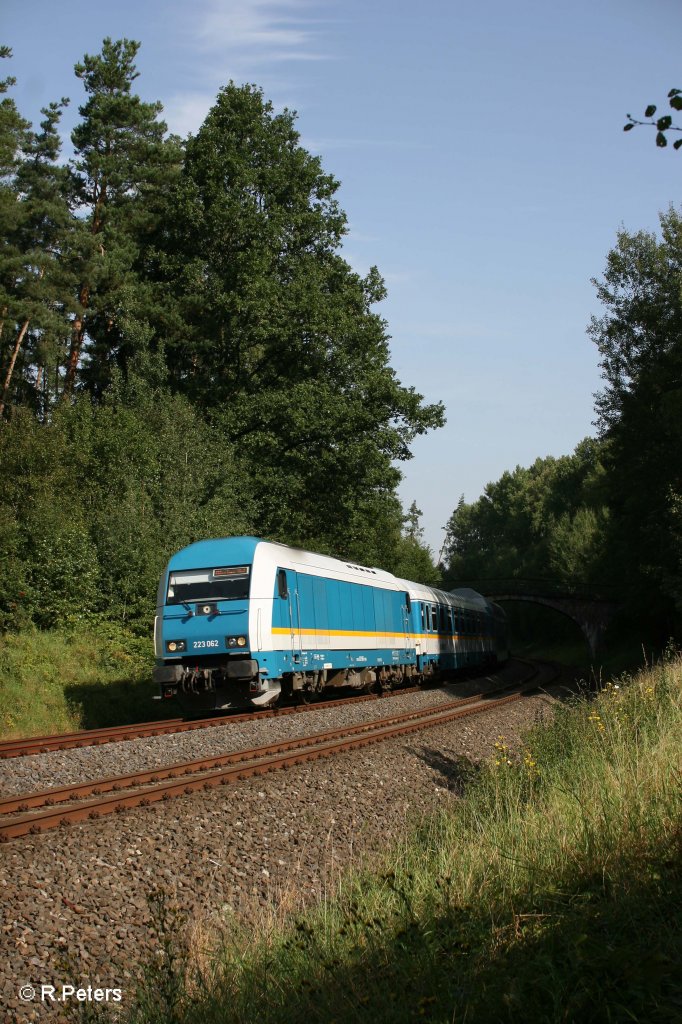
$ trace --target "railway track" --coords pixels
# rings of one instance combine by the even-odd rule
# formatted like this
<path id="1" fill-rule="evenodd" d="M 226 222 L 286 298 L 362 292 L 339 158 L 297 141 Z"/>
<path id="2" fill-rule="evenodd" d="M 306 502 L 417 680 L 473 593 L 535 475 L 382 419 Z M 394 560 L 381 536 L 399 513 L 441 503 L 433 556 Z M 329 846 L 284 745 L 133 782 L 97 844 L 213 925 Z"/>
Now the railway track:
<path id="1" fill-rule="evenodd" d="M 0 843 L 57 827 L 150 804 L 177 796 L 236 782 L 254 775 L 266 773 L 361 747 L 468 716 L 482 713 L 521 699 L 531 690 L 552 680 L 548 677 L 539 681 L 537 668 L 525 681 L 500 686 L 493 691 L 453 701 L 447 704 L 390 716 L 373 722 L 339 728 L 297 739 L 139 772 L 25 794 L 0 800 Z M 506 696 L 495 696 L 514 687 Z"/>
<path id="2" fill-rule="evenodd" d="M 416 692 L 420 687 L 410 687 L 378 694 L 367 694 L 344 698 L 335 698 L 317 703 L 234 714 L 195 720 L 169 719 L 131 725 L 96 729 L 10 740 L 0 742 L 0 759 L 31 755 L 59 750 L 80 748 L 160 735 L 219 727 L 234 723 L 313 711 L 331 704 L 338 705 L 356 703 Z"/>

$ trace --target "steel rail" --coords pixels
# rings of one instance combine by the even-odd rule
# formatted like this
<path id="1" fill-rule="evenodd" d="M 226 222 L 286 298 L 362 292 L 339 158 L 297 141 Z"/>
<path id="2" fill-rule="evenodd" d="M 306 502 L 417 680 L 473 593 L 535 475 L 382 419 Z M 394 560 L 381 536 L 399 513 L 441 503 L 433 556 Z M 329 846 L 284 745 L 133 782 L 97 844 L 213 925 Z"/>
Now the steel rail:
<path id="1" fill-rule="evenodd" d="M 182 775 L 193 774 L 223 765 L 235 763 L 314 744 L 321 741 L 375 728 L 376 721 L 346 726 L 289 740 L 283 740 L 253 748 L 239 750 L 127 774 L 107 777 L 100 779 L 0 798 L 0 815 L 51 805 L 102 793 L 124 789 Z M 482 700 L 488 696 L 510 688 L 510 684 L 482 694 L 478 694 L 428 708 L 410 711 L 378 720 L 383 725 L 418 717 L 425 717 Z"/>
<path id="2" fill-rule="evenodd" d="M 366 694 L 344 698 L 332 698 L 322 702 L 281 708 L 267 709 L 227 716 L 193 720 L 173 719 L 119 726 L 10 740 L 0 742 L 0 759 L 24 756 L 64 749 L 73 749 L 127 740 L 223 726 L 233 723 L 311 711 L 330 705 L 339 705 L 379 699 L 414 692 L 419 688 L 410 687 L 374 694 Z"/>
<path id="3" fill-rule="evenodd" d="M 490 700 L 484 695 L 477 695 L 443 706 L 410 712 L 377 721 L 253 749 L 139 773 L 132 785 L 157 779 L 165 773 L 185 774 L 200 771 L 201 775 L 190 780 L 179 778 L 132 793 L 122 794 L 115 792 L 122 779 L 136 778 L 131 776 L 72 786 L 51 792 L 50 798 L 55 798 L 58 792 L 70 791 L 70 795 L 78 796 L 77 790 L 95 789 L 109 783 L 114 795 L 84 802 L 72 807 L 62 806 L 24 815 L 0 824 L 0 842 L 37 833 L 62 825 L 125 810 L 130 807 L 144 806 L 176 796 L 231 783 L 256 775 L 357 748 L 471 715 L 482 713 L 521 699 L 531 689 L 537 689 L 537 682 L 527 682 L 518 685 L 517 692 Z M 32 796 L 40 798 L 50 791 L 10 799 L 25 803 Z M 228 764 L 215 770 L 217 763 Z"/>

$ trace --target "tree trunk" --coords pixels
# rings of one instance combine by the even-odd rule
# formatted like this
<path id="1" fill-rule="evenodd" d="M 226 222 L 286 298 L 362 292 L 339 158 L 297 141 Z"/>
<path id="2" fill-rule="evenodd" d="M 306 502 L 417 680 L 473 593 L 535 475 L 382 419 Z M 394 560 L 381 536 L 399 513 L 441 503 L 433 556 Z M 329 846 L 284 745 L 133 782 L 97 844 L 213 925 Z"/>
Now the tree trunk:
<path id="1" fill-rule="evenodd" d="M 4 383 L 2 395 L 0 399 L 0 419 L 3 415 L 5 406 L 17 357 L 29 325 L 29 319 L 26 319 L 19 331 L 7 372 Z"/>
<path id="2" fill-rule="evenodd" d="M 89 286 L 85 285 L 80 289 L 79 300 L 84 312 L 81 316 L 76 316 L 72 326 L 72 338 L 62 396 L 62 400 L 68 399 L 74 384 L 85 333 L 85 313 L 89 300 Z"/>

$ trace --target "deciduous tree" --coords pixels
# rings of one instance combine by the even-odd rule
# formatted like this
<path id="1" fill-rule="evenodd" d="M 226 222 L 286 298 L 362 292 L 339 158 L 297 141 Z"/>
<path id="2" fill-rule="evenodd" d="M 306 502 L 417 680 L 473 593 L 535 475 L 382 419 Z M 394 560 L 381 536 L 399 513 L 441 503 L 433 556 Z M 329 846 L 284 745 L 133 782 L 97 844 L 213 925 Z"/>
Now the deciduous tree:
<path id="1" fill-rule="evenodd" d="M 235 443 L 258 486 L 262 532 L 302 543 L 330 543 L 359 559 L 367 538 L 367 524 L 360 526 L 357 513 L 369 495 L 391 495 L 400 476 L 393 463 L 410 457 L 409 445 L 414 435 L 444 422 L 441 405 L 426 405 L 413 388 L 402 387 L 390 365 L 386 324 L 373 308 L 385 295 L 383 281 L 375 268 L 364 278 L 354 272 L 338 252 L 347 221 L 336 200 L 338 184 L 300 144 L 293 112 L 276 113 L 257 87 L 231 85 L 223 89 L 197 135 L 188 142 L 182 178 L 169 200 L 175 213 L 158 245 L 158 285 L 168 293 L 173 315 L 157 327 L 157 335 L 165 337 L 170 373 L 177 389 L 200 403 Z"/>
<path id="2" fill-rule="evenodd" d="M 640 601 L 663 620 L 663 605 L 673 597 L 682 611 L 682 552 L 676 540 L 680 497 L 682 493 L 682 218 L 672 208 L 661 217 L 661 238 L 650 232 L 619 232 L 617 244 L 608 256 L 604 278 L 595 283 L 605 314 L 592 320 L 589 333 L 598 347 L 605 386 L 597 398 L 600 429 L 608 443 L 605 450 L 612 518 L 620 543 L 620 560 Z"/>

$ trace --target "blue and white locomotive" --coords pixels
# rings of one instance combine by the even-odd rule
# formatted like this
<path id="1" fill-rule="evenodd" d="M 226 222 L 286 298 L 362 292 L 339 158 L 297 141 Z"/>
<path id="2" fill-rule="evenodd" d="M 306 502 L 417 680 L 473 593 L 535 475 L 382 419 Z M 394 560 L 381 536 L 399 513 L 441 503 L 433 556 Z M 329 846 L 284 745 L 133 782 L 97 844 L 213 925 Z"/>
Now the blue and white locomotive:
<path id="1" fill-rule="evenodd" d="M 187 709 L 206 711 L 275 704 L 282 695 L 307 702 L 328 688 L 387 688 L 470 667 L 498 663 L 507 657 L 505 616 L 501 609 L 470 589 L 448 593 L 396 578 L 389 573 L 249 536 L 199 541 L 173 555 L 160 582 L 155 623 L 156 680 L 163 698 L 181 697 Z"/>

